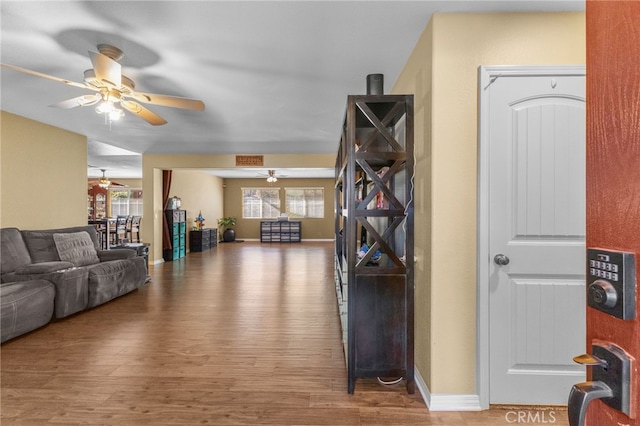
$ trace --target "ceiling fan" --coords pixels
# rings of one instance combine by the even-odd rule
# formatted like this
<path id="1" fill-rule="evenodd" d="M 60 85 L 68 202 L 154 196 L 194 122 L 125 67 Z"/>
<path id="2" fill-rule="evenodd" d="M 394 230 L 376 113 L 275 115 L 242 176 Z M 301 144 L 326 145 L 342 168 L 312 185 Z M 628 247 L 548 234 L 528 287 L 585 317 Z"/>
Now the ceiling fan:
<path id="1" fill-rule="evenodd" d="M 275 170 L 269 170 L 268 169 L 267 174 L 258 174 L 258 176 L 262 177 L 266 177 L 267 182 L 269 183 L 273 183 L 277 182 L 278 178 L 283 178 L 288 176 L 286 175 L 282 175 L 278 174 L 277 175 Z"/>
<path id="2" fill-rule="evenodd" d="M 84 71 L 84 83 L 79 83 L 19 67 L 2 63 L 1 66 L 12 70 L 63 83 L 71 86 L 90 90 L 97 93 L 81 96 L 59 102 L 50 106 L 65 109 L 99 104 L 95 111 L 108 115 L 110 120 L 115 120 L 124 115 L 124 111 L 118 108 L 118 105 L 153 125 L 160 125 L 167 124 L 166 120 L 143 106 L 139 102 L 170 107 L 193 110 L 204 110 L 205 104 L 200 100 L 164 95 L 135 92 L 135 83 L 129 78 L 121 73 L 121 66 L 117 61 L 123 57 L 123 52 L 116 47 L 105 44 L 97 44 L 98 52 L 88 51 L 93 68 Z"/>

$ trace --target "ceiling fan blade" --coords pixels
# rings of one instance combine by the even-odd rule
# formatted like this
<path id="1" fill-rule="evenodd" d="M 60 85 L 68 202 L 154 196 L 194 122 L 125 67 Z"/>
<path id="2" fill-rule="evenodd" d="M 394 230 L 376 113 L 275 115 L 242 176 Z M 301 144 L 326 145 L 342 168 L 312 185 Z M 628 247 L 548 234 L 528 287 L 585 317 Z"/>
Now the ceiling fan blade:
<path id="1" fill-rule="evenodd" d="M 89 87 L 84 84 L 71 81 L 46 74 L 19 67 L 12 65 L 1 63 L 0 66 L 16 71 L 28 74 L 39 77 L 48 79 L 66 84 L 71 86 L 80 88 L 85 89 L 96 90 L 95 88 Z"/>
<path id="2" fill-rule="evenodd" d="M 90 58 L 95 72 L 96 78 L 107 85 L 120 90 L 121 84 L 121 65 L 117 62 L 105 55 L 100 53 L 89 51 Z"/>
<path id="3" fill-rule="evenodd" d="M 102 99 L 100 94 L 95 94 L 91 95 L 85 95 L 70 99 L 59 102 L 49 106 L 53 107 L 65 109 L 70 109 L 70 108 L 86 106 L 92 105 L 98 103 Z"/>
<path id="4" fill-rule="evenodd" d="M 178 97 L 163 95 L 134 92 L 131 96 L 140 102 L 164 106 L 184 109 L 197 110 L 201 111 L 205 109 L 205 105 L 201 100 Z"/>
<path id="5" fill-rule="evenodd" d="M 122 107 L 146 121 L 152 125 L 162 125 L 167 123 L 167 121 L 161 117 L 134 101 L 121 100 L 120 103 Z"/>

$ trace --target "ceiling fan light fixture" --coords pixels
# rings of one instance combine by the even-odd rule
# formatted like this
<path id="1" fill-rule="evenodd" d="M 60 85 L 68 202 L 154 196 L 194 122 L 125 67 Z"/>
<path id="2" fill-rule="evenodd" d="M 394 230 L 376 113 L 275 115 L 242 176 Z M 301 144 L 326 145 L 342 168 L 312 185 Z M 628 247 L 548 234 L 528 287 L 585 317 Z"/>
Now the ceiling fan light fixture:
<path id="1" fill-rule="evenodd" d="M 99 114 L 104 114 L 108 117 L 109 121 L 116 121 L 123 117 L 124 117 L 124 111 L 116 106 L 114 102 L 110 100 L 105 100 L 99 104 L 96 108 L 96 112 Z"/>
<path id="2" fill-rule="evenodd" d="M 278 179 L 277 178 L 275 175 L 275 170 L 268 170 L 268 175 L 267 179 L 266 179 L 268 183 L 273 183 L 277 182 Z"/>
<path id="3" fill-rule="evenodd" d="M 125 115 L 123 110 L 122 109 L 114 108 L 113 110 L 108 113 L 110 122 L 111 121 L 116 121 L 121 119 Z"/>
<path id="4" fill-rule="evenodd" d="M 113 103 L 114 102 L 106 101 L 102 101 L 96 108 L 96 112 L 99 114 L 107 113 L 107 114 L 115 110 L 116 109 Z"/>
<path id="5" fill-rule="evenodd" d="M 98 186 L 100 186 L 102 188 L 107 189 L 111 184 L 110 180 L 105 176 L 105 169 L 99 169 L 101 170 L 103 174 L 101 175 L 103 176 L 98 179 Z"/>

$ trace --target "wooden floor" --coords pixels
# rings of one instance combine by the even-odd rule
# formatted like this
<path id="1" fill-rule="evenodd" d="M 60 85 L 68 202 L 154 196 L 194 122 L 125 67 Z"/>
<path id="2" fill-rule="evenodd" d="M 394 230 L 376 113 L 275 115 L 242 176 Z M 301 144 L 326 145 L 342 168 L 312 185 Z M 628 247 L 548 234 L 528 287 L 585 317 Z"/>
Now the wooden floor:
<path id="1" fill-rule="evenodd" d="M 268 244 L 247 242 L 219 244 L 218 248 L 152 267 L 152 281 L 141 289 L 97 308 L 54 323 L 1 346 L 1 422 L 3 426 L 16 424 L 187 425 L 205 424 L 222 425 L 433 425 L 472 426 L 514 424 L 523 409 L 496 408 L 482 412 L 429 412 L 419 394 L 407 395 L 403 385 L 383 386 L 374 381 L 357 380 L 355 395 L 348 394 L 333 281 L 332 243 Z M 566 411 L 533 412 L 539 423 L 566 425 Z"/>

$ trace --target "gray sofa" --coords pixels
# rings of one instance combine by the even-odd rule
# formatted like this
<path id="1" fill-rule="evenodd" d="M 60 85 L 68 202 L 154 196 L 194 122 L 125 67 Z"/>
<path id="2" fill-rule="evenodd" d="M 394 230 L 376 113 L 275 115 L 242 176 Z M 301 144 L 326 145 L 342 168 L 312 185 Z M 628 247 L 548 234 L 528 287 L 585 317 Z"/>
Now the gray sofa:
<path id="1" fill-rule="evenodd" d="M 96 230 L 92 225 L 67 228 L 44 230 L 20 230 L 16 228 L 0 228 L 0 309 L 2 313 L 1 336 L 2 342 L 46 324 L 42 318 L 63 318 L 89 308 L 97 306 L 139 288 L 146 280 L 146 261 L 133 250 L 101 250 Z M 47 301 L 53 288 L 54 294 L 52 307 Z M 16 304 L 14 299 L 21 301 Z"/>

